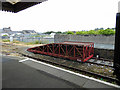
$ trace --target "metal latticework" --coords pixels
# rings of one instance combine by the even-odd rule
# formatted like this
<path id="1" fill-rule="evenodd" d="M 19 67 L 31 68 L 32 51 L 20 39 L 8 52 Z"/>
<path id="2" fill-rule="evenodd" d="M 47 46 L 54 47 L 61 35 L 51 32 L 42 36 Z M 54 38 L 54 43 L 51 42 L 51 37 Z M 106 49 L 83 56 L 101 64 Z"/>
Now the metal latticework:
<path id="1" fill-rule="evenodd" d="M 92 56 L 93 58 L 94 50 L 94 43 L 90 42 L 78 42 L 66 41 L 68 42 L 57 43 L 47 44 L 45 45 L 32 48 L 29 48 L 27 51 L 35 53 L 37 53 L 53 56 L 67 58 L 72 60 L 76 60 L 79 61 L 84 62 L 91 58 Z"/>

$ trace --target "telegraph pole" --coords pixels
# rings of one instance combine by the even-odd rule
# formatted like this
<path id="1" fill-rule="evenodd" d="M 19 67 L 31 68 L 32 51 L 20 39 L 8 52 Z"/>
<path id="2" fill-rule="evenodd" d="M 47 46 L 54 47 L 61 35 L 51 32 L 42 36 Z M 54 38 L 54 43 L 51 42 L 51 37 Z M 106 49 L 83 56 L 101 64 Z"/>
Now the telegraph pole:
<path id="1" fill-rule="evenodd" d="M 114 73 L 119 81 L 120 81 L 120 3 L 119 1 L 118 8 L 118 13 L 116 15 L 116 27 L 115 40 L 115 44 L 114 57 L 114 70 L 115 68 Z M 119 84 L 120 86 L 120 83 L 118 83 Z"/>

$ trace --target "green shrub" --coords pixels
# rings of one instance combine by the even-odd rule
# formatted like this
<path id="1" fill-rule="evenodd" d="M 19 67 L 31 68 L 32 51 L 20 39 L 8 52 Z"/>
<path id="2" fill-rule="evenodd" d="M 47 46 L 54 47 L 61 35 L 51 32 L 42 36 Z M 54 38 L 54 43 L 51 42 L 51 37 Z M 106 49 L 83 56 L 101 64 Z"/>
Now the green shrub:
<path id="1" fill-rule="evenodd" d="M 86 33 L 93 35 L 97 35 L 98 33 L 98 31 L 92 30 L 91 30 Z"/>
<path id="2" fill-rule="evenodd" d="M 63 34 L 61 33 L 63 32 L 60 31 L 56 32 L 56 34 Z"/>
<path id="3" fill-rule="evenodd" d="M 79 35 L 84 35 L 89 33 L 86 31 L 77 31 L 76 34 Z"/>
<path id="4" fill-rule="evenodd" d="M 104 35 L 114 35 L 115 33 L 116 32 L 112 29 L 107 29 L 103 30 L 98 30 L 98 33 Z"/>
<path id="5" fill-rule="evenodd" d="M 39 41 L 39 44 L 47 44 L 49 42 L 47 41 Z"/>
<path id="6" fill-rule="evenodd" d="M 39 44 L 39 41 L 37 40 L 33 42 L 35 43 L 33 44 Z"/>
<path id="7" fill-rule="evenodd" d="M 6 39 L 1 40 L 4 42 L 10 42 L 10 40 Z"/>
<path id="8" fill-rule="evenodd" d="M 17 43 L 18 44 L 22 42 L 15 40 L 14 40 L 13 39 L 13 43 Z"/>
<path id="9" fill-rule="evenodd" d="M 104 30 L 98 30 L 98 34 L 104 35 L 102 34 L 104 34 Z"/>
<path id="10" fill-rule="evenodd" d="M 98 31 L 93 30 L 87 31 L 77 31 L 76 34 L 81 35 L 89 35 L 87 34 L 95 35 L 99 35 L 97 34 L 104 35 L 114 35 L 115 33 L 116 32 L 112 29 L 104 29 L 106 30 L 100 29 L 102 30 L 96 30 Z"/>
<path id="11" fill-rule="evenodd" d="M 74 32 L 71 31 L 67 31 L 66 34 L 70 34 L 74 35 Z"/>
<path id="12" fill-rule="evenodd" d="M 49 42 L 47 41 L 43 41 L 39 40 L 41 41 L 35 40 L 37 41 L 29 42 L 25 43 L 28 45 L 37 44 L 47 44 Z"/>
<path id="13" fill-rule="evenodd" d="M 37 44 L 46 44 L 47 42 L 48 41 L 44 41 L 40 40 L 41 41 L 36 40 L 36 41 L 32 43 Z"/>
<path id="14" fill-rule="evenodd" d="M 24 43 L 27 45 L 31 45 L 35 43 L 32 42 L 31 42 Z"/>
<path id="15" fill-rule="evenodd" d="M 43 34 L 47 34 L 56 33 L 54 31 L 48 31 Z"/>
<path id="16" fill-rule="evenodd" d="M 4 35 L 2 36 L 7 37 L 9 35 Z"/>

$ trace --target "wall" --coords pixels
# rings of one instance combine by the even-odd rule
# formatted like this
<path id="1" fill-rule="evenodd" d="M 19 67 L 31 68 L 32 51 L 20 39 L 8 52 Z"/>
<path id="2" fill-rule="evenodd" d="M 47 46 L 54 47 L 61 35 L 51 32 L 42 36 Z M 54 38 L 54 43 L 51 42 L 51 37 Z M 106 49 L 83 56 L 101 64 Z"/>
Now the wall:
<path id="1" fill-rule="evenodd" d="M 25 37 L 18 37 L 13 39 L 16 40 L 23 42 L 29 42 L 40 41 L 44 41 L 46 43 L 54 43 L 54 38 L 46 38 L 34 37 L 36 38 L 32 37 L 27 37 L 29 38 Z"/>
<path id="2" fill-rule="evenodd" d="M 94 48 L 94 57 L 96 57 L 96 55 L 99 55 L 100 58 L 111 59 L 113 60 L 114 58 L 114 50 L 110 49 L 104 49 Z"/>
<path id="3" fill-rule="evenodd" d="M 97 35 L 57 35 L 57 33 L 54 37 L 54 42 L 59 43 L 59 42 L 68 41 L 74 41 L 87 42 L 93 42 L 97 44 L 114 44 L 115 42 L 115 36 L 111 35 L 112 36 Z"/>

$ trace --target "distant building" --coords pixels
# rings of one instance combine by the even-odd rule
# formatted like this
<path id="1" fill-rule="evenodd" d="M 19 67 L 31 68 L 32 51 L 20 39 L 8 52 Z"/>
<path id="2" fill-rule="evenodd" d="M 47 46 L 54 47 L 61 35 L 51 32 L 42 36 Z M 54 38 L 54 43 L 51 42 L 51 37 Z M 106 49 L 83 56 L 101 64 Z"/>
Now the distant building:
<path id="1" fill-rule="evenodd" d="M 11 36 L 15 38 L 18 37 L 31 37 L 35 35 L 36 33 L 37 35 L 37 32 L 33 30 L 28 30 L 16 31 L 12 31 L 10 27 L 6 28 L 0 29 L 1 36 Z"/>
<path id="2" fill-rule="evenodd" d="M 0 30 L 1 33 L 6 33 L 10 35 L 17 33 L 20 33 L 20 31 L 12 31 L 10 27 L 1 29 Z"/>
<path id="3" fill-rule="evenodd" d="M 22 30 L 22 33 L 25 34 L 35 34 L 37 33 L 33 30 Z"/>
<path id="4" fill-rule="evenodd" d="M 3 29 L 0 29 L 0 33 L 4 32 L 3 31 Z"/>
<path id="5" fill-rule="evenodd" d="M 49 35 L 53 38 L 55 37 L 53 36 L 57 33 L 52 33 Z"/>
<path id="6" fill-rule="evenodd" d="M 6 28 L 3 28 L 2 32 L 3 31 L 5 33 L 11 32 L 12 31 L 10 27 Z"/>

